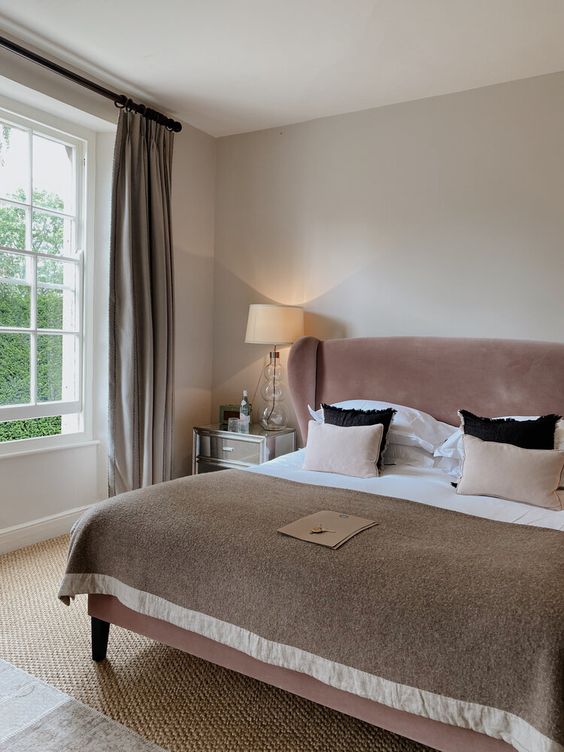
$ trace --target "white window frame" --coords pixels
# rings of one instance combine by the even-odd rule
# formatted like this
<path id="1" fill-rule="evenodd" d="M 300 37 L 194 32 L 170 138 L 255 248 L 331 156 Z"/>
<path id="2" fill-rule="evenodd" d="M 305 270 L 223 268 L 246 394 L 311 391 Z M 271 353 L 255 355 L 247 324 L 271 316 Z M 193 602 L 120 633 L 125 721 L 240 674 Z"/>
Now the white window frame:
<path id="1" fill-rule="evenodd" d="M 75 232 L 77 255 L 71 256 L 38 253 L 28 248 L 24 250 L 0 246 L 0 250 L 15 253 L 36 259 L 45 258 L 70 262 L 77 266 L 79 278 L 76 303 L 77 307 L 79 351 L 79 374 L 77 388 L 77 399 L 72 401 L 37 402 L 33 382 L 31 386 L 31 395 L 35 402 L 21 405 L 0 406 L 0 421 L 21 420 L 52 416 L 79 415 L 77 430 L 56 435 L 0 442 L 0 455 L 79 443 L 92 439 L 93 279 L 94 269 L 93 252 L 94 244 L 93 239 L 94 195 L 95 133 L 73 123 L 10 101 L 2 97 L 0 101 L 0 120 L 6 123 L 74 147 L 76 156 L 76 185 L 75 208 L 76 224 Z M 35 328 L 0 327 L 1 333 L 29 333 L 33 342 L 37 333 L 48 333 L 65 334 L 62 330 L 37 330 L 35 322 Z M 2 199 L 2 203 L 14 206 L 31 206 L 28 223 L 32 218 L 33 198 L 30 190 L 29 202 L 19 202 Z M 37 266 L 35 261 L 35 273 L 32 280 L 32 289 L 37 286 L 36 275 Z M 50 211 L 57 216 L 69 216 L 66 212 Z M 31 357 L 35 357 L 33 344 Z M 29 238 L 29 227 L 25 235 Z"/>

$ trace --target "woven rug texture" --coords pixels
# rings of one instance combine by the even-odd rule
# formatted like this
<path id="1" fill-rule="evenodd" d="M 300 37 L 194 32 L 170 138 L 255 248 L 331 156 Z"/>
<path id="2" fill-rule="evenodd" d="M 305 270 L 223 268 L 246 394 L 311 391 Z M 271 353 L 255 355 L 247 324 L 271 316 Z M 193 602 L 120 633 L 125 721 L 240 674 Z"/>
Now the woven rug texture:
<path id="1" fill-rule="evenodd" d="M 428 748 L 272 687 L 117 627 L 111 627 L 108 661 L 97 664 L 90 659 L 89 620 L 86 611 L 86 597 L 80 597 L 68 608 L 56 598 L 64 567 L 68 537 L 63 536 L 0 556 L 0 657 L 130 728 L 145 738 L 173 752 L 245 752 L 253 750 L 269 752 L 430 752 Z"/>

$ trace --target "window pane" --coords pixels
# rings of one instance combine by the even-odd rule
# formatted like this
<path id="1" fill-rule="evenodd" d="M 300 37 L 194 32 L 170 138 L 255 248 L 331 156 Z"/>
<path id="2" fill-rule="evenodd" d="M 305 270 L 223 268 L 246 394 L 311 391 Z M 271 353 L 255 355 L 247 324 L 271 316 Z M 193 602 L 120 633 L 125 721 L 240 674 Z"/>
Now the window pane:
<path id="1" fill-rule="evenodd" d="M 0 122 L 0 197 L 23 201 L 28 201 L 29 169 L 29 133 L 20 129 Z"/>
<path id="2" fill-rule="evenodd" d="M 0 246 L 17 249 L 25 249 L 26 229 L 26 210 L 23 208 L 15 207 L 5 204 L 0 203 Z"/>
<path id="3" fill-rule="evenodd" d="M 31 289 L 29 284 L 24 284 L 27 278 L 31 277 L 31 262 L 24 257 L 0 251 L 0 326 L 7 327 L 31 327 Z M 26 273 L 27 266 L 30 270 L 29 277 Z"/>
<path id="4" fill-rule="evenodd" d="M 71 401 L 77 399 L 78 389 L 78 371 L 79 367 L 78 352 L 78 337 L 74 335 L 52 335 L 42 334 L 37 336 L 37 398 L 38 402 L 47 401 Z"/>
<path id="5" fill-rule="evenodd" d="M 68 213 L 74 213 L 74 148 L 34 134 L 33 139 L 33 201 L 36 206 L 64 211 Z"/>
<path id="6" fill-rule="evenodd" d="M 30 334 L 0 333 L 0 405 L 24 404 L 30 402 Z"/>
<path id="7" fill-rule="evenodd" d="M 73 222 L 66 218 L 40 211 L 34 209 L 32 221 L 32 247 L 34 251 L 49 254 L 70 256 L 74 253 L 73 232 Z"/>
<path id="8" fill-rule="evenodd" d="M 62 420 L 61 416 L 0 422 L 0 442 L 33 438 L 44 436 L 58 435 L 62 433 Z"/>
<path id="9" fill-rule="evenodd" d="M 16 327 L 29 328 L 31 325 L 31 289 L 29 285 L 21 285 L 0 281 L 0 327 Z"/>
<path id="10" fill-rule="evenodd" d="M 37 280 L 37 327 L 45 329 L 61 329 L 74 332 L 77 328 L 77 314 L 76 295 L 78 283 L 78 272 L 76 264 L 48 259 L 38 259 Z"/>
<path id="11" fill-rule="evenodd" d="M 0 252 L 0 278 L 8 278 L 8 279 L 25 281 L 27 279 L 26 272 L 26 257 L 21 255 L 4 252 Z"/>

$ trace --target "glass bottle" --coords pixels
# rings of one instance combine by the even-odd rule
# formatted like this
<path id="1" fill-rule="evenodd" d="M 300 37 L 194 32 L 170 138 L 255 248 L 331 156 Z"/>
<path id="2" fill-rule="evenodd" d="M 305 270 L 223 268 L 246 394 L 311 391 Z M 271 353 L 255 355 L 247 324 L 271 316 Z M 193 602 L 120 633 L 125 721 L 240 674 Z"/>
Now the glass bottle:
<path id="1" fill-rule="evenodd" d="M 250 406 L 248 396 L 248 391 L 244 388 L 242 398 L 240 405 L 239 420 L 239 432 L 244 433 L 249 433 L 250 429 Z"/>

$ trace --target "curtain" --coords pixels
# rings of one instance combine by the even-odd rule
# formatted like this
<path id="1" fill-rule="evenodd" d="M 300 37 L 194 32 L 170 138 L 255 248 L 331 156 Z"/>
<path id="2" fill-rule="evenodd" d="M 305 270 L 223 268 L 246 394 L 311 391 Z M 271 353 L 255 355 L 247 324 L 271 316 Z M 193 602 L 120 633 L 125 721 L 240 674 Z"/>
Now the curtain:
<path id="1" fill-rule="evenodd" d="M 173 132 L 139 114 L 122 109 L 119 116 L 114 157 L 110 273 L 109 464 L 109 491 L 112 495 L 170 479 L 172 475 L 174 331 L 173 270 L 171 231 L 171 181 Z"/>

